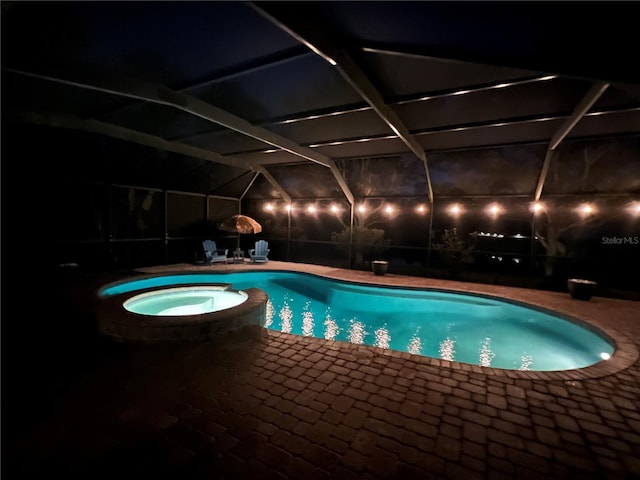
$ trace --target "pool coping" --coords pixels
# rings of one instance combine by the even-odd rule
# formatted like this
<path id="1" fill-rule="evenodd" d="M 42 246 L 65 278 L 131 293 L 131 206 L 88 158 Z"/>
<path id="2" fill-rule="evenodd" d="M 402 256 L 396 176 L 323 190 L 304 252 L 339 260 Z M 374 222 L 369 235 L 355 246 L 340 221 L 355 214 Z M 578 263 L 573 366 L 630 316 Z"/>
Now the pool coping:
<path id="1" fill-rule="evenodd" d="M 357 356 L 370 352 L 414 362 L 419 364 L 511 379 L 576 381 L 600 378 L 617 373 L 633 365 L 639 358 L 640 352 L 637 346 L 627 335 L 592 316 L 567 309 L 551 308 L 543 302 L 535 299 L 533 293 L 552 294 L 556 293 L 511 287 L 500 286 L 501 293 L 490 292 L 490 285 L 459 282 L 448 282 L 446 287 L 427 284 L 434 283 L 434 279 L 394 275 L 375 275 L 369 272 L 340 269 L 323 266 L 285 262 L 271 262 L 257 266 L 228 265 L 212 268 L 201 268 L 193 269 L 190 265 L 180 264 L 138 269 L 142 276 L 153 276 L 160 274 L 228 273 L 243 271 L 288 271 L 296 273 L 304 273 L 355 284 L 407 288 L 466 294 L 499 300 L 504 300 L 558 316 L 601 333 L 614 343 L 615 349 L 610 358 L 590 366 L 577 369 L 554 371 L 525 371 L 494 368 L 441 359 L 372 346 L 360 345 L 334 340 L 328 340 L 311 337 L 300 337 L 325 345 L 337 344 L 336 347 L 352 352 Z M 272 330 L 268 330 L 282 335 L 301 336 Z M 573 299 L 569 302 L 579 302 L 580 306 L 588 302 Z"/>

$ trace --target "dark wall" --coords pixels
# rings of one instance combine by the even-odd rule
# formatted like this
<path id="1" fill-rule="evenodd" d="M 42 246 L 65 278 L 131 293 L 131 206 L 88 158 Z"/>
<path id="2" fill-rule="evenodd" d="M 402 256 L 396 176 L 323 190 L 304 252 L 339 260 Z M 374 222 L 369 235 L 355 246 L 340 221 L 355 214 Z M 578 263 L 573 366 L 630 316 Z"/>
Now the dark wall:
<path id="1" fill-rule="evenodd" d="M 221 247 L 234 244 L 236 240 L 217 228 L 220 221 L 238 212 L 240 202 L 235 198 L 210 193 L 223 191 L 222 184 L 226 181 L 233 195 L 238 187 L 227 182 L 230 170 L 225 170 L 224 175 L 212 176 L 205 172 L 215 164 L 182 157 L 171 158 L 164 152 L 102 137 L 67 130 L 15 124 L 3 125 L 2 146 L 2 227 L 4 231 L 2 245 L 7 265 L 15 264 L 16 268 L 53 271 L 65 264 L 77 264 L 83 271 L 112 271 L 165 263 L 192 262 L 201 254 L 201 241 L 206 238 L 215 239 Z"/>

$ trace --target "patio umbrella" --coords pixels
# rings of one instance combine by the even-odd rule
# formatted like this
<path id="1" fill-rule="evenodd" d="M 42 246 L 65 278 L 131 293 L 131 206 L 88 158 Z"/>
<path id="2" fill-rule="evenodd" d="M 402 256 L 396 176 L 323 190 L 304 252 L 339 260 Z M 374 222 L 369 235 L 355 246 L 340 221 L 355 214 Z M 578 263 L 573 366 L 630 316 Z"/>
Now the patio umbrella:
<path id="1" fill-rule="evenodd" d="M 262 232 L 262 226 L 254 219 L 245 215 L 237 214 L 223 221 L 220 225 L 220 229 L 231 233 L 246 234 L 254 234 Z"/>
<path id="2" fill-rule="evenodd" d="M 256 234 L 262 232 L 262 226 L 254 219 L 248 216 L 240 214 L 237 214 L 223 221 L 219 226 L 220 229 L 231 233 L 244 234 Z M 239 249 L 239 236 L 237 248 Z"/>

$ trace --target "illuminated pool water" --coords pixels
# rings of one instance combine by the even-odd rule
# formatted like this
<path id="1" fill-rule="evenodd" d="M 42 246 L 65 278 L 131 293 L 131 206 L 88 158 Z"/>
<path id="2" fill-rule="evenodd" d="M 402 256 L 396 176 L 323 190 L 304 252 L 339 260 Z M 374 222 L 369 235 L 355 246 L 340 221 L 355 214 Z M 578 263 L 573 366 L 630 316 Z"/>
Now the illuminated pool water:
<path id="1" fill-rule="evenodd" d="M 181 287 L 164 289 L 140 294 L 125 301 L 123 305 L 126 310 L 143 315 L 168 316 L 181 316 L 196 315 L 228 309 L 243 303 L 247 299 L 247 295 L 243 292 L 223 290 L 218 287 L 197 286 L 189 287 Z"/>
<path id="2" fill-rule="evenodd" d="M 587 367 L 608 358 L 614 351 L 613 343 L 602 334 L 584 325 L 549 312 L 508 301 L 483 296 L 431 290 L 373 286 L 338 281 L 303 273 L 263 271 L 211 274 L 176 274 L 137 279 L 106 286 L 98 293 L 102 297 L 159 286 L 227 283 L 237 290 L 255 287 L 268 293 L 266 328 L 288 333 L 392 349 L 430 357 L 501 369 L 544 371 L 566 370 Z"/>

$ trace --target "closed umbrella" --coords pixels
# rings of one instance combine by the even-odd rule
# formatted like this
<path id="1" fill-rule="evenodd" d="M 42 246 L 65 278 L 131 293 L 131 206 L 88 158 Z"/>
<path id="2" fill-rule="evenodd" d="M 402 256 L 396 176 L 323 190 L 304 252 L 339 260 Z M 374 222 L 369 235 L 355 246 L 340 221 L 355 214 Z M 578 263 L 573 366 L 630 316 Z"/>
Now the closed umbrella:
<path id="1" fill-rule="evenodd" d="M 254 219 L 248 216 L 240 214 L 237 214 L 223 221 L 219 226 L 220 229 L 231 233 L 244 234 L 256 234 L 262 232 L 262 226 Z M 239 248 L 239 236 L 238 238 L 238 250 Z"/>

